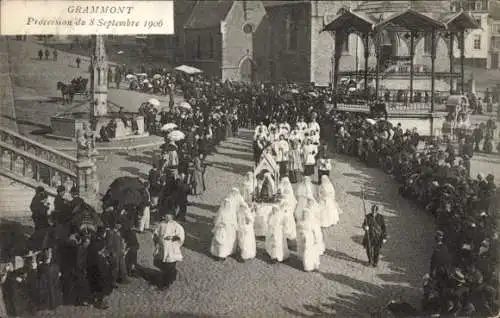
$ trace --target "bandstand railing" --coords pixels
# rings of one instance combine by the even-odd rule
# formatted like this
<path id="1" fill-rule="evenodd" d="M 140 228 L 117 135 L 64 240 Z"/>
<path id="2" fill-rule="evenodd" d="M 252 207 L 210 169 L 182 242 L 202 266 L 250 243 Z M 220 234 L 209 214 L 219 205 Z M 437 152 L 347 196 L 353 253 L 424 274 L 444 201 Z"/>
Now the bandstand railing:
<path id="1" fill-rule="evenodd" d="M 98 185 L 97 184 L 95 164 L 92 160 L 81 160 L 58 151 L 16 133 L 0 126 L 0 173 L 31 187 L 39 186 L 43 186 L 53 194 L 57 186 L 63 185 L 68 191 L 74 186 L 79 190 L 81 195 L 85 197 L 88 193 L 96 193 Z"/>

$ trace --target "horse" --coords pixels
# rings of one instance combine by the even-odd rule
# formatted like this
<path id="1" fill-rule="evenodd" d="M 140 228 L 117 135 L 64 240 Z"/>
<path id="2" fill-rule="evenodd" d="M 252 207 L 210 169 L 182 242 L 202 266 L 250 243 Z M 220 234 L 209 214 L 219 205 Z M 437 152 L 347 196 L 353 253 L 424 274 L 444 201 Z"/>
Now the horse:
<path id="1" fill-rule="evenodd" d="M 72 84 L 63 84 L 65 83 L 59 81 L 58 83 L 57 81 L 57 90 L 60 90 L 62 95 L 63 103 L 64 104 L 66 104 L 66 101 L 69 105 L 70 104 L 72 103 L 76 92 Z"/>

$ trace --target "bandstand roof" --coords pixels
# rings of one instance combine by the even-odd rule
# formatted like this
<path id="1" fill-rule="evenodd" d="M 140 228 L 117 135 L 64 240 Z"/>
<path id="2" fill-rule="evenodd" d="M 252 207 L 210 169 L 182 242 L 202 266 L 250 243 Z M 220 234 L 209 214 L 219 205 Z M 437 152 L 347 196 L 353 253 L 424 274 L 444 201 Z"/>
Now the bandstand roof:
<path id="1" fill-rule="evenodd" d="M 350 10 L 344 10 L 336 16 L 335 16 L 333 20 L 323 28 L 323 30 L 330 31 L 345 30 L 343 29 L 350 28 L 355 29 L 362 32 L 371 31 L 377 22 L 369 16 L 363 13 L 359 12 L 354 12 Z"/>
<path id="2" fill-rule="evenodd" d="M 470 13 L 462 11 L 456 13 L 442 17 L 441 21 L 442 20 L 445 24 L 447 28 L 452 31 L 460 31 L 470 29 L 477 29 L 481 28 L 476 22 Z"/>
<path id="3" fill-rule="evenodd" d="M 377 29 L 382 29 L 390 26 L 396 28 L 400 27 L 406 30 L 412 31 L 429 30 L 445 29 L 446 25 L 442 22 L 430 17 L 423 13 L 416 11 L 412 9 L 408 9 L 402 12 L 394 14 L 376 25 L 374 28 Z"/>
<path id="4" fill-rule="evenodd" d="M 328 31 L 355 30 L 363 33 L 375 30 L 412 31 L 422 31 L 427 32 L 433 30 L 440 30 L 447 29 L 451 31 L 460 31 L 480 28 L 470 13 L 462 11 L 454 13 L 451 13 L 441 5 L 437 5 L 443 1 L 366 1 L 353 11 L 351 10 L 343 10 L 331 20 L 328 24 L 324 26 L 323 31 Z"/>

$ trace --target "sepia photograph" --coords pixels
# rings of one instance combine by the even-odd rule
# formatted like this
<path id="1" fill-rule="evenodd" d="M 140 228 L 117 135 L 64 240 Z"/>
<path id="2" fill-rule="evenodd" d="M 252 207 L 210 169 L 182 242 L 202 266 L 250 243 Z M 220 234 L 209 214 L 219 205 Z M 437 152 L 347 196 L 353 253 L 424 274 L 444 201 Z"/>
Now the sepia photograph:
<path id="1" fill-rule="evenodd" d="M 152 317 L 272 317 L 376 317 L 500 317 L 500 190 L 496 184 L 500 178 L 500 0 L 415 0 L 325 1 L 312 0 L 264 1 L 200 0 L 130 1 L 0 0 L 0 317 Z"/>

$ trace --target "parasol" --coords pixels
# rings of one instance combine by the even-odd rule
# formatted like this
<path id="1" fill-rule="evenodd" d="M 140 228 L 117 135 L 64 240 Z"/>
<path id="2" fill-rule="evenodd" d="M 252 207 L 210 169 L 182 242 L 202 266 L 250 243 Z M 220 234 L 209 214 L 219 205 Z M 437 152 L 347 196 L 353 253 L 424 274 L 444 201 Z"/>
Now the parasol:
<path id="1" fill-rule="evenodd" d="M 154 74 L 152 78 L 155 79 L 159 79 L 163 76 L 159 74 L 158 74 Z"/>
<path id="2" fill-rule="evenodd" d="M 124 53 L 125 52 L 121 50 L 116 53 L 120 55 Z"/>
<path id="3" fill-rule="evenodd" d="M 176 67 L 175 70 L 183 72 L 187 74 L 196 74 L 203 73 L 203 71 L 194 67 L 185 65 L 183 65 Z"/>
<path id="4" fill-rule="evenodd" d="M 161 131 L 165 132 L 167 131 L 171 131 L 178 127 L 175 123 L 168 123 L 166 124 L 161 127 Z"/>
<path id="5" fill-rule="evenodd" d="M 124 177 L 119 177 L 112 182 L 102 200 L 103 202 L 103 209 L 110 207 L 114 207 L 116 212 L 118 212 L 125 207 L 130 206 L 142 207 L 147 203 L 147 199 L 144 185 L 139 178 L 126 176 Z"/>
<path id="6" fill-rule="evenodd" d="M 318 93 L 314 92 L 309 92 L 308 94 L 313 97 L 318 97 L 319 96 Z"/>
<path id="7" fill-rule="evenodd" d="M 296 89 L 291 89 L 289 92 L 293 94 L 297 94 L 300 92 Z"/>
<path id="8" fill-rule="evenodd" d="M 153 99 L 149 99 L 148 102 L 150 104 L 155 107 L 159 107 L 160 105 L 160 101 L 157 99 L 151 98 Z"/>
<path id="9" fill-rule="evenodd" d="M 126 74 L 126 79 L 129 80 L 136 80 L 137 78 L 137 76 L 133 74 L 128 74 L 127 76 Z"/>
<path id="10" fill-rule="evenodd" d="M 366 121 L 367 122 L 372 125 L 375 125 L 376 123 L 377 122 L 373 119 L 369 118 L 367 118 Z"/>
<path id="11" fill-rule="evenodd" d="M 175 130 L 170 133 L 169 132 L 168 136 L 167 136 L 169 140 L 174 141 L 179 141 L 184 139 L 185 138 L 185 134 L 181 131 L 177 130 Z"/>
<path id="12" fill-rule="evenodd" d="M 192 107 L 189 103 L 185 102 L 181 102 L 179 105 L 180 108 L 189 109 L 193 108 Z"/>
<path id="13" fill-rule="evenodd" d="M 143 80 L 142 83 L 149 83 L 149 80 L 147 78 Z"/>

